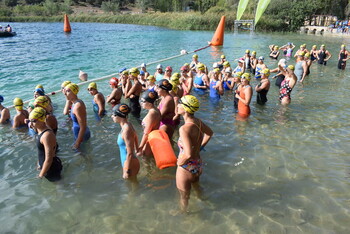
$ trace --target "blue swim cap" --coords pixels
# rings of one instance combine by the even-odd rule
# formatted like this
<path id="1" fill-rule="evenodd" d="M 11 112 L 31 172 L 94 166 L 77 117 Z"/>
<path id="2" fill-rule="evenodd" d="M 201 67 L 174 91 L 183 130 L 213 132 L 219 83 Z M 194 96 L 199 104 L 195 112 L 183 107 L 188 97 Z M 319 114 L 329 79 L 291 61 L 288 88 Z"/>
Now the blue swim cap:
<path id="1" fill-rule="evenodd" d="M 145 75 L 145 72 L 141 70 L 140 73 L 140 75 Z"/>
<path id="2" fill-rule="evenodd" d="M 1 94 L 0 96 L 0 102 L 1 104 L 4 100 L 3 96 Z"/>
<path id="3" fill-rule="evenodd" d="M 121 73 L 126 70 L 128 69 L 124 67 L 125 68 L 120 69 L 119 72 L 120 73 Z"/>
<path id="4" fill-rule="evenodd" d="M 37 92 L 38 94 L 42 96 L 46 94 L 45 93 L 43 89 L 42 88 L 39 88 L 35 89 L 34 93 Z"/>

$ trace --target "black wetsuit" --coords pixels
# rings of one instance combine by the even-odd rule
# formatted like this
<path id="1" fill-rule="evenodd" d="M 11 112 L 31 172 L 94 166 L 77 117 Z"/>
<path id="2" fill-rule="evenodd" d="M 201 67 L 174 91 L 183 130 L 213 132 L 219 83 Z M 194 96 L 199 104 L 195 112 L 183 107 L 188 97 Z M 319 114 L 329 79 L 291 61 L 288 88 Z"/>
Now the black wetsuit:
<path id="1" fill-rule="evenodd" d="M 234 109 L 237 110 L 238 110 L 238 103 L 239 99 L 235 97 L 236 91 L 238 89 L 239 85 L 235 84 L 233 88 L 234 98 Z"/>
<path id="2" fill-rule="evenodd" d="M 277 53 L 280 51 L 273 51 L 269 54 L 275 55 L 273 56 L 277 55 Z M 274 59 L 278 59 L 278 56 L 276 57 L 274 57 L 270 55 L 270 58 Z"/>
<path id="3" fill-rule="evenodd" d="M 326 56 L 326 51 L 322 51 L 318 53 L 319 61 L 318 59 L 318 64 L 321 64 L 326 65 L 327 63 L 327 61 L 324 61 L 327 55 Z"/>
<path id="4" fill-rule="evenodd" d="M 257 103 L 261 105 L 263 105 L 268 101 L 267 98 L 267 94 L 269 90 L 264 89 L 260 91 L 257 91 Z M 261 81 L 258 85 L 259 88 L 262 84 Z"/>
<path id="5" fill-rule="evenodd" d="M 285 77 L 283 74 L 280 74 L 276 76 L 276 78 L 275 85 L 279 87 L 280 89 L 281 85 L 281 84 Z"/>
<path id="6" fill-rule="evenodd" d="M 139 101 L 139 96 L 134 95 L 134 97 L 133 98 L 129 98 L 129 105 L 131 109 L 131 114 L 137 118 L 141 117 L 140 116 L 141 108 Z"/>
<path id="7" fill-rule="evenodd" d="M 53 160 L 51 166 L 47 172 L 45 176 L 49 181 L 56 181 L 60 179 L 61 177 L 62 164 L 60 159 L 56 156 L 52 158 L 54 159 Z M 39 165 L 41 169 L 42 169 L 45 159 L 45 149 L 44 145 L 40 142 L 41 136 L 47 131 L 53 131 L 50 129 L 46 129 L 37 136 L 37 140 L 38 156 Z"/>
<path id="8" fill-rule="evenodd" d="M 340 58 L 338 62 L 338 69 L 343 69 L 345 67 L 346 63 L 347 62 L 342 60 L 347 58 L 347 54 L 346 56 L 345 52 L 342 51 L 340 54 Z"/>

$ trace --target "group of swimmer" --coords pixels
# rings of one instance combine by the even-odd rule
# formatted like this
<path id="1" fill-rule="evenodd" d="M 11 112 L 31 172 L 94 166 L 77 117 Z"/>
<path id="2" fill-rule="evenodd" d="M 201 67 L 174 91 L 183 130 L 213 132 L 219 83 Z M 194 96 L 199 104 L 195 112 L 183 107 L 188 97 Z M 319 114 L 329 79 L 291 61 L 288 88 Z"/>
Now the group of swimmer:
<path id="1" fill-rule="evenodd" d="M 177 160 L 176 185 L 180 194 L 180 204 L 183 211 L 187 210 L 190 193 L 192 185 L 196 185 L 202 172 L 202 162 L 200 154 L 213 135 L 212 129 L 194 115 L 200 108 L 199 100 L 191 93 L 198 95 L 208 95 L 211 102 L 217 103 L 225 92 L 233 93 L 233 105 L 240 119 L 247 119 L 250 114 L 250 104 L 253 93 L 253 88 L 250 84 L 252 75 L 259 83 L 254 89 L 257 94 L 257 104 L 264 105 L 267 101 L 267 96 L 270 86 L 269 74 L 275 72 L 276 85 L 280 87 L 279 98 L 281 104 L 285 105 L 291 102 L 291 93 L 298 80 L 302 83 L 310 71 L 310 67 L 313 61 L 325 65 L 332 56 L 323 44 L 318 51 L 315 45 L 309 52 L 305 45 L 301 45 L 299 50 L 295 53 L 296 65 L 287 65 L 287 59 L 280 59 L 276 68 L 270 70 L 264 63 L 264 56 L 257 57 L 255 51 L 246 50 L 244 55 L 238 59 L 236 67 L 231 67 L 224 54 L 213 66 L 212 70 L 198 60 L 198 54 L 193 54 L 191 63 L 186 63 L 181 67 L 179 72 L 173 72 L 172 66 L 167 66 L 164 70 L 161 64 L 157 65 L 155 73 L 151 75 L 145 63 L 141 64 L 140 68 L 123 69 L 119 70 L 119 77 L 113 77 L 108 81 L 112 92 L 106 97 L 98 90 L 97 83 L 91 82 L 88 86 L 88 91 L 93 97 L 93 109 L 97 122 L 106 117 L 106 103 L 112 107 L 112 121 L 120 125 L 121 129 L 117 139 L 123 171 L 122 175 L 124 179 L 135 179 L 140 169 L 139 158 L 152 158 L 153 154 L 147 136 L 154 130 L 163 130 L 168 136 L 171 143 L 174 132 L 180 124 L 180 115 L 185 122 L 179 129 L 179 155 Z M 30 132 L 36 135 L 36 143 L 38 151 L 38 162 L 39 178 L 45 177 L 52 182 L 61 179 L 62 163 L 57 155 L 58 147 L 56 137 L 58 126 L 50 96 L 45 94 L 43 85 L 36 85 L 34 92 L 34 99 L 25 110 L 22 99 L 16 97 L 13 102 L 16 112 L 12 122 L 12 128 L 28 127 Z M 78 85 L 70 81 L 66 81 L 61 84 L 61 90 L 65 97 L 65 106 L 62 114 L 69 116 L 72 123 L 72 130 L 74 138 L 72 148 L 76 150 L 80 148 L 82 143 L 90 139 L 90 130 L 87 123 L 87 113 L 85 103 L 78 96 L 80 89 Z M 274 45 L 270 45 L 270 57 L 277 60 L 280 55 L 279 50 L 287 57 L 291 57 L 295 47 L 291 42 L 280 48 Z M 140 139 L 133 125 L 129 120 L 129 114 L 139 120 L 142 108 L 148 111 L 142 121 L 143 131 Z M 10 123 L 10 110 L 1 104 L 5 99 L 0 94 L 0 124 Z M 340 69 L 345 69 L 348 52 L 342 44 L 339 55 Z M 128 99 L 128 104 L 122 102 Z"/>

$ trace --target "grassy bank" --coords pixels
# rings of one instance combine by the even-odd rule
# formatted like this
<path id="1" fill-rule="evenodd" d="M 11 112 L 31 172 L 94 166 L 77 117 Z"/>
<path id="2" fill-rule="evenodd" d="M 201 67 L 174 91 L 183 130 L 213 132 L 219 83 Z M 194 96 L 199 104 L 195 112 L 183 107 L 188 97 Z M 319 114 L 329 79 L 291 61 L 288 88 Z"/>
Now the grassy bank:
<path id="1" fill-rule="evenodd" d="M 97 15 L 90 15 L 86 14 L 74 15 L 69 16 L 70 22 L 88 22 L 111 23 L 133 24 L 161 26 L 174 29 L 187 30 L 215 30 L 220 20 L 221 15 L 215 14 L 203 14 L 192 12 L 190 13 L 155 13 L 133 14 L 127 14 L 109 15 L 105 14 Z M 63 21 L 63 16 L 16 16 L 14 17 L 0 17 L 0 21 L 7 22 L 58 22 Z M 234 30 L 234 15 L 226 14 L 226 30 Z"/>

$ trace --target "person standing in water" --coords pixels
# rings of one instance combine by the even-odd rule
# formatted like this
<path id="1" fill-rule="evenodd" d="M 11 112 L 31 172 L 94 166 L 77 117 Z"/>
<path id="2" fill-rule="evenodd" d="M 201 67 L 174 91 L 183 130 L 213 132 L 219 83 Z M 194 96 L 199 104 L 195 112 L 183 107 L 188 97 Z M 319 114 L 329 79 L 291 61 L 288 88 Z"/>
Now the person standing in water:
<path id="1" fill-rule="evenodd" d="M 23 109 L 23 103 L 22 99 L 18 98 L 15 98 L 13 102 L 14 105 L 17 113 L 14 117 L 13 119 L 13 123 L 12 127 L 16 129 L 23 127 L 27 127 L 27 125 L 25 121 L 26 118 L 27 120 L 29 115 L 28 111 Z"/>
<path id="2" fill-rule="evenodd" d="M 177 162 L 176 179 L 176 185 L 180 195 L 180 207 L 183 212 L 187 212 L 191 189 L 192 185 L 198 188 L 199 179 L 202 172 L 202 167 L 203 163 L 199 152 L 207 145 L 213 134 L 213 130 L 199 119 L 194 116 L 195 112 L 199 110 L 199 103 L 196 97 L 189 95 L 181 97 L 178 107 L 178 112 L 183 118 L 185 123 L 180 127 L 178 145 L 180 150 Z"/>
<path id="3" fill-rule="evenodd" d="M 269 76 L 270 74 L 270 70 L 266 68 L 267 69 L 262 70 L 261 74 L 262 74 L 260 82 L 255 88 L 255 90 L 257 93 L 257 103 L 261 105 L 263 105 L 268 101 L 267 98 L 267 94 L 269 90 L 270 86 Z"/>
<path id="4" fill-rule="evenodd" d="M 104 117 L 106 113 L 105 106 L 105 99 L 103 94 L 99 92 L 98 93 L 97 85 L 95 82 L 91 82 L 88 87 L 88 91 L 93 97 L 92 103 L 93 107 L 93 112 L 94 110 L 96 120 L 99 121 Z"/>
<path id="5" fill-rule="evenodd" d="M 122 88 L 117 84 L 119 84 L 119 80 L 115 77 L 113 77 L 109 80 L 109 84 L 112 89 L 112 92 L 107 97 L 107 103 L 109 103 L 113 107 L 118 104 L 119 104 L 122 96 Z"/>
<path id="6" fill-rule="evenodd" d="M 317 54 L 317 58 L 318 64 L 327 65 L 327 61 L 332 57 L 331 53 L 327 50 L 326 49 L 325 45 L 321 45 L 320 49 Z"/>
<path id="7" fill-rule="evenodd" d="M 250 104 L 253 92 L 252 93 L 252 88 L 250 85 L 250 74 L 248 73 L 244 73 L 241 78 L 241 84 L 239 87 L 236 91 L 236 93 L 235 97 L 239 99 L 238 104 L 238 115 L 243 118 L 245 118 L 249 117 L 251 111 L 250 110 Z"/>
<path id="8" fill-rule="evenodd" d="M 280 100 L 282 105 L 286 105 L 290 103 L 291 101 L 291 94 L 292 90 L 297 82 L 297 78 L 295 74 L 294 73 L 294 69 L 295 69 L 293 65 L 289 65 L 287 68 L 283 68 L 281 64 L 279 66 L 280 70 L 283 74 L 285 77 L 286 78 L 282 81 L 279 93 L 280 94 L 279 97 Z"/>
<path id="9" fill-rule="evenodd" d="M 53 182 L 61 179 L 61 172 L 63 167 L 60 159 L 56 155 L 56 148 L 57 146 L 56 137 L 51 128 L 46 125 L 46 111 L 40 107 L 35 107 L 31 112 L 29 116 L 29 121 L 32 128 L 36 129 L 38 135 L 36 144 L 38 149 L 38 167 L 39 173 L 38 178 L 42 178 L 44 177 L 50 181 Z"/>
<path id="10" fill-rule="evenodd" d="M 338 56 L 338 69 L 345 70 L 346 64 L 346 62 L 348 59 L 349 52 L 346 49 L 345 45 L 343 45 L 345 44 L 341 45 L 341 49 Z"/>
<path id="11" fill-rule="evenodd" d="M 123 179 L 135 179 L 140 169 L 140 164 L 135 154 L 138 147 L 138 139 L 137 134 L 132 124 L 128 120 L 128 115 L 131 111 L 128 105 L 124 104 L 119 104 L 113 108 L 113 112 L 112 119 L 115 123 L 119 123 L 121 128 L 117 141 L 120 151 L 121 164 L 123 169 Z"/>
<path id="12" fill-rule="evenodd" d="M 133 85 L 132 86 L 125 96 L 125 98 L 129 98 L 129 106 L 131 109 L 131 113 L 134 117 L 139 118 L 140 118 L 141 107 L 139 102 L 139 98 L 142 91 L 142 86 L 138 78 L 139 72 L 140 71 L 136 68 L 131 68 L 129 71 L 129 79 L 133 81 Z"/>
<path id="13" fill-rule="evenodd" d="M 2 103 L 4 100 L 3 96 L 0 95 L 0 124 L 4 124 L 9 122 L 10 120 L 10 114 L 9 109 L 3 106 Z"/>
<path id="14" fill-rule="evenodd" d="M 67 99 L 68 100 L 72 102 L 72 106 L 70 114 L 73 124 L 73 125 L 72 129 L 75 141 L 74 142 L 72 146 L 73 149 L 79 149 L 82 142 L 87 141 L 90 137 L 91 134 L 89 129 L 87 125 L 87 120 L 86 107 L 83 101 L 79 99 L 77 95 L 79 91 L 79 87 L 78 85 L 74 83 L 70 83 L 65 87 L 65 91 L 64 93 Z"/>

